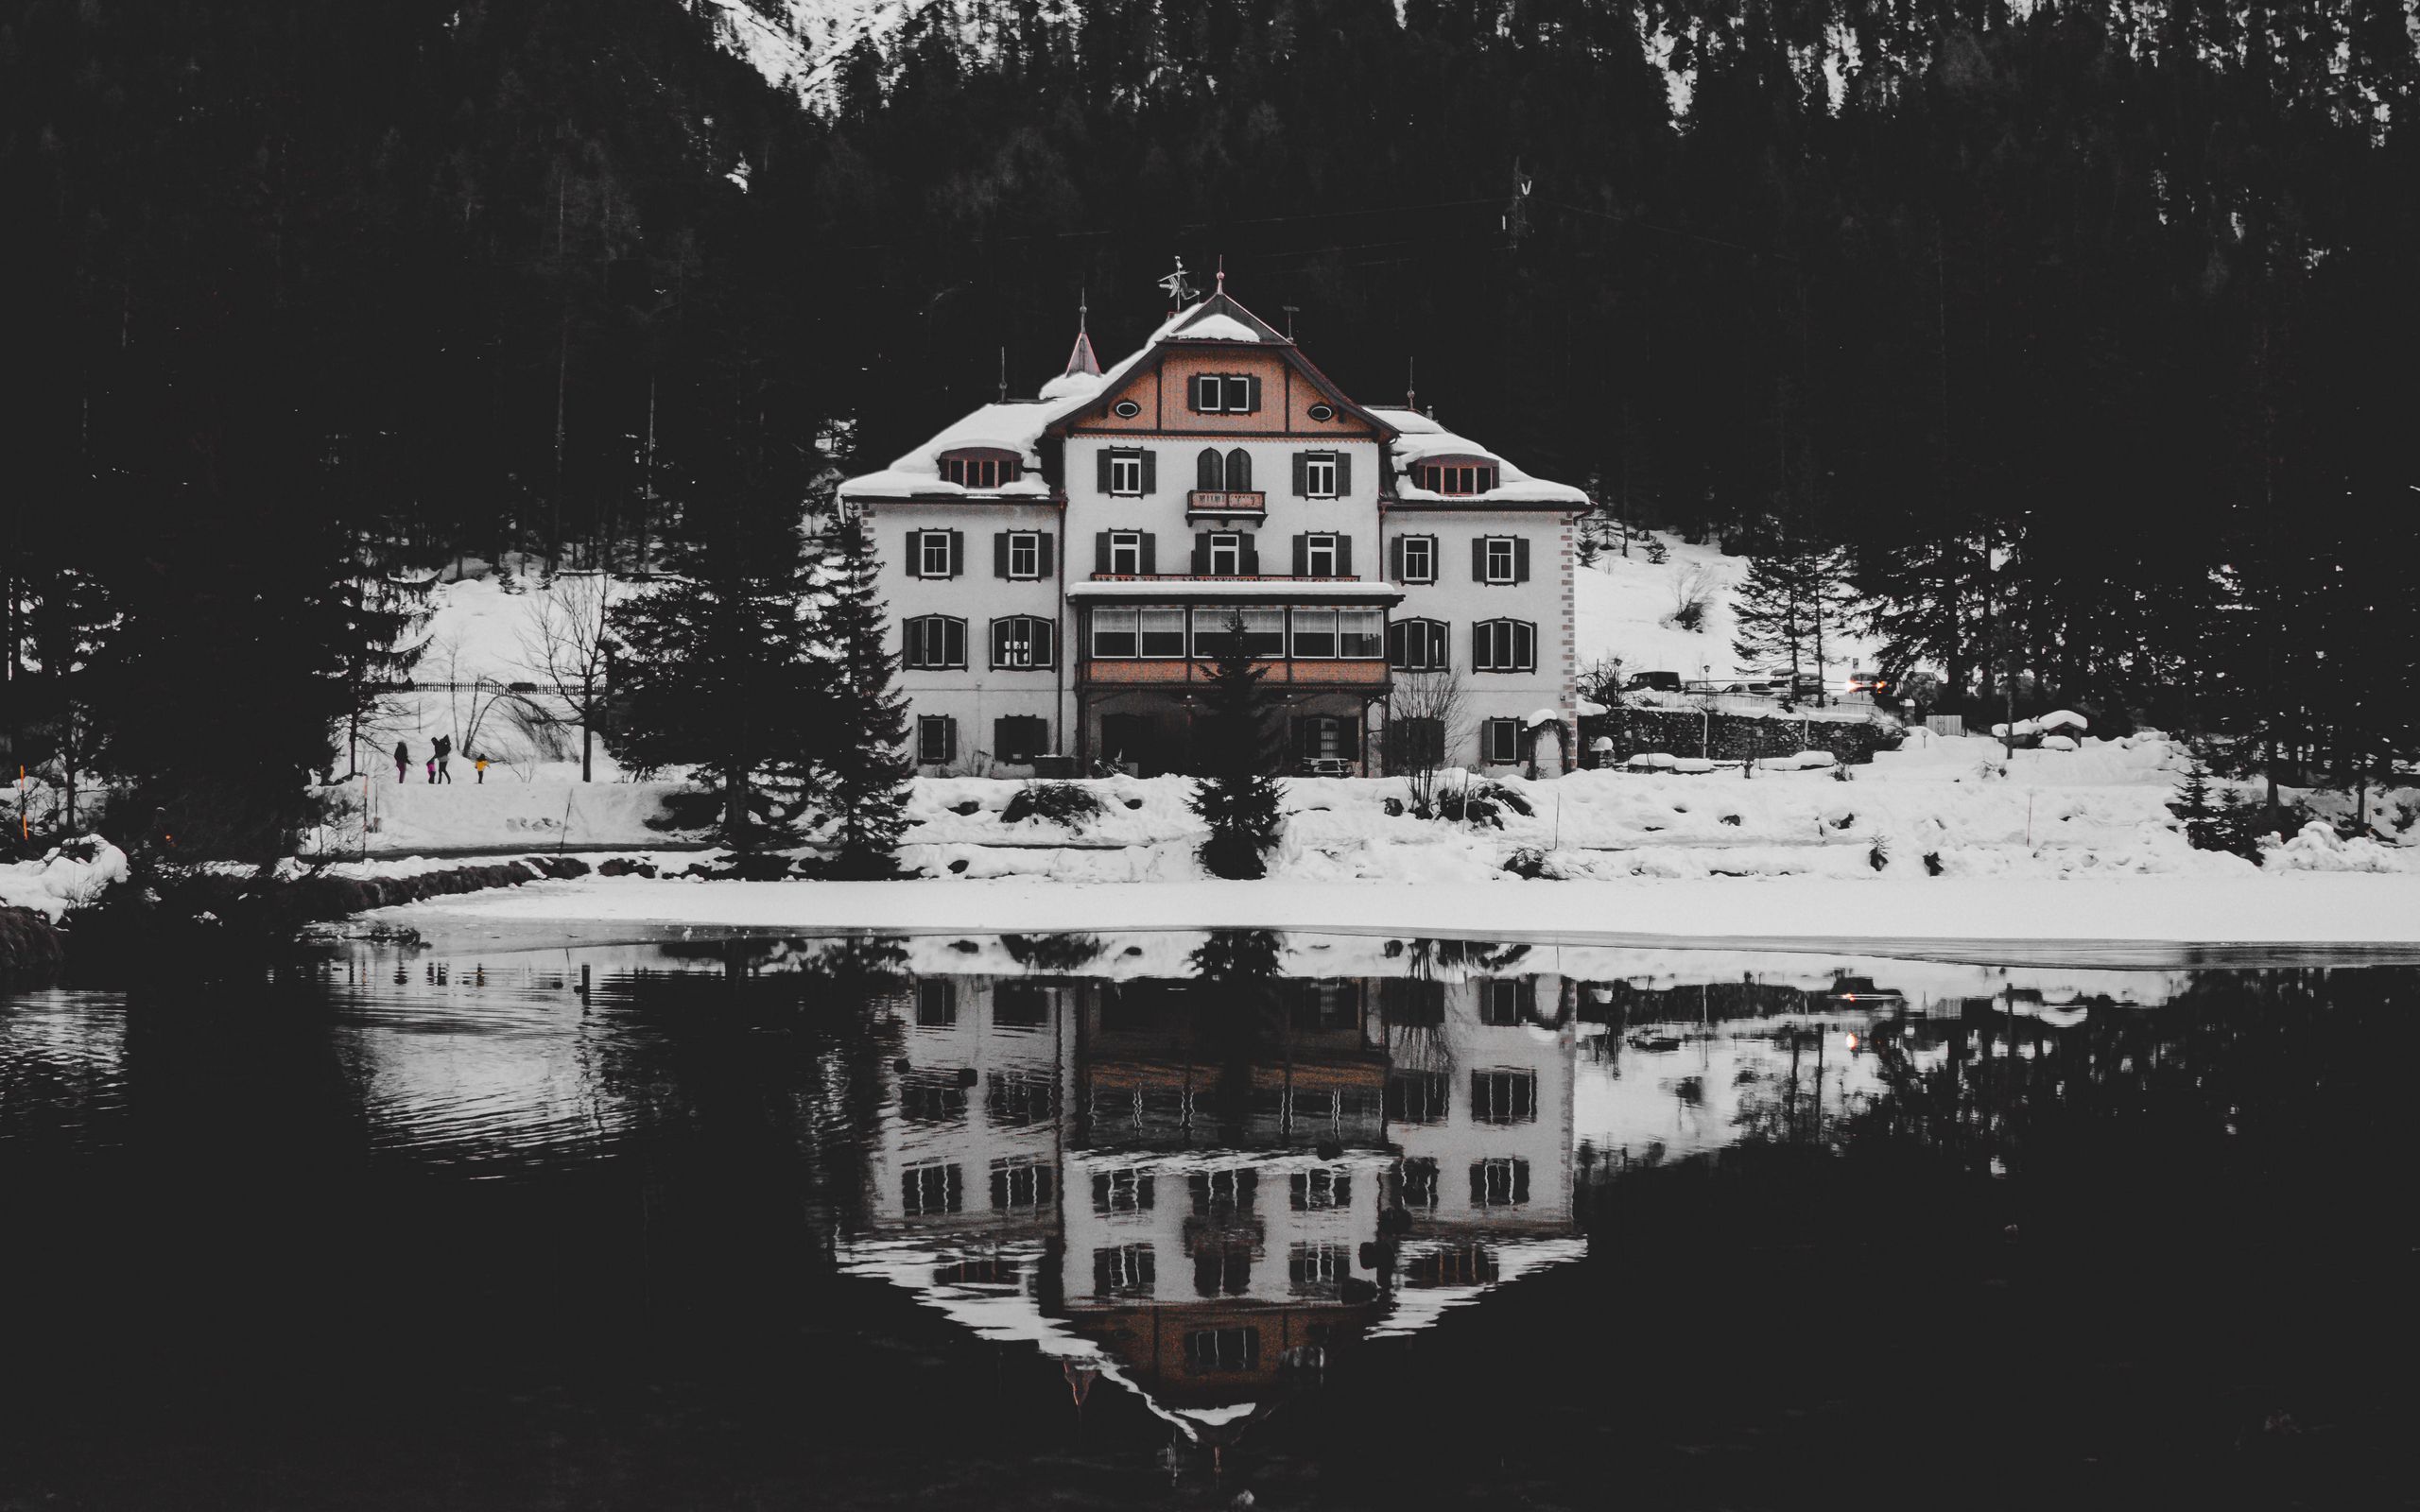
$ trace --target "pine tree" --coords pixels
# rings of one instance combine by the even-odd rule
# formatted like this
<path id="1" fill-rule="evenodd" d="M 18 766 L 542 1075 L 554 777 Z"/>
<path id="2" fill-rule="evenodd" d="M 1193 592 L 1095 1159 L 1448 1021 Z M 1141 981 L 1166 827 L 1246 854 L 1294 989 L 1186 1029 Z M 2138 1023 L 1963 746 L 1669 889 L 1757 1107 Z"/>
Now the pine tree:
<path id="1" fill-rule="evenodd" d="M 827 680 L 810 658 L 813 597 L 796 519 L 750 521 L 750 510 L 735 509 L 715 524 L 706 542 L 680 553 L 681 576 L 614 605 L 609 612 L 629 713 L 621 737 L 621 759 L 638 767 L 693 765 L 717 796 L 715 832 L 718 841 L 746 856 L 790 834 L 803 779 L 830 718 Z"/>
<path id="2" fill-rule="evenodd" d="M 888 613 L 874 588 L 878 566 L 860 520 L 851 519 L 834 532 L 831 573 L 821 628 L 830 682 L 829 742 L 818 759 L 823 779 L 819 803 L 831 816 L 835 852 L 825 869 L 835 877 L 866 879 L 897 876 L 896 850 L 905 826 L 908 782 L 915 769 L 908 748 L 908 701 L 897 688 Z"/>
<path id="3" fill-rule="evenodd" d="M 1231 616 L 1225 633 L 1217 639 L 1203 740 L 1199 752 L 1199 771 L 1189 806 L 1210 828 L 1199 852 L 1201 863 L 1214 876 L 1251 880 L 1265 875 L 1264 854 L 1275 844 L 1283 823 L 1280 807 L 1284 785 L 1268 774 L 1270 699 L 1261 684 L 1266 669 L 1254 666 L 1240 614 Z"/>
<path id="4" fill-rule="evenodd" d="M 1811 569 L 1806 552 L 1788 548 L 1756 558 L 1732 602 L 1735 631 L 1733 649 L 1741 662 L 1750 665 L 1788 665 L 1793 694 L 1801 668 L 1812 660 L 1814 605 L 1810 601 Z"/>

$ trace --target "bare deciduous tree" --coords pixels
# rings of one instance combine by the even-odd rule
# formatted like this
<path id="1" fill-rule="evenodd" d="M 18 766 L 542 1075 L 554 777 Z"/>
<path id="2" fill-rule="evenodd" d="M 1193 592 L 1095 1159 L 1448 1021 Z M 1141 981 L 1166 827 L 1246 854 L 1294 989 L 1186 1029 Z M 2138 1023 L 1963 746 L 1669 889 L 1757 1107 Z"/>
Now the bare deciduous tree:
<path id="1" fill-rule="evenodd" d="M 1406 779 L 1411 810 L 1422 818 L 1434 817 L 1439 776 L 1447 765 L 1447 754 L 1463 736 L 1466 720 L 1463 693 L 1457 674 L 1451 670 L 1397 673 L 1388 705 L 1386 748 L 1389 770 Z"/>
<path id="2" fill-rule="evenodd" d="M 605 575 L 581 573 L 559 575 L 540 596 L 530 624 L 521 636 L 524 665 L 555 694 L 580 728 L 580 756 L 582 782 L 593 781 L 594 730 L 608 693 L 610 644 L 605 629 L 609 590 Z"/>

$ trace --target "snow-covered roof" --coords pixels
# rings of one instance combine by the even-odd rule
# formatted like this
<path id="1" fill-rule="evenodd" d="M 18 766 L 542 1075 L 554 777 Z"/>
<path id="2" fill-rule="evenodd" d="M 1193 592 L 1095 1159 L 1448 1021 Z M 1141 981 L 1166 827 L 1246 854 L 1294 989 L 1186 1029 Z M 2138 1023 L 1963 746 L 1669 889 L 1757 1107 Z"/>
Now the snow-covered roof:
<path id="1" fill-rule="evenodd" d="M 1011 400 L 984 404 L 891 463 L 888 468 L 844 481 L 838 491 L 842 500 L 954 496 L 983 500 L 1047 498 L 1051 490 L 1040 474 L 1039 442 L 1050 425 L 1082 408 L 1107 387 L 1120 380 L 1192 311 L 1169 318 L 1146 343 L 1101 375 L 1066 371 L 1046 383 L 1037 400 Z M 939 465 L 943 453 L 969 447 L 990 447 L 1015 453 L 1024 463 L 1018 480 L 988 490 L 942 481 Z"/>
<path id="2" fill-rule="evenodd" d="M 1222 314 L 1207 314 L 1182 326 L 1170 334 L 1173 339 L 1195 340 L 1222 340 L 1258 343 L 1264 338 L 1240 320 Z"/>
<path id="3" fill-rule="evenodd" d="M 1585 508 L 1591 506 L 1585 491 L 1571 486 L 1533 477 L 1498 454 L 1442 426 L 1432 417 L 1411 408 L 1370 406 L 1370 413 L 1399 433 L 1392 449 L 1397 471 L 1395 493 L 1402 502 L 1434 504 L 1455 507 L 1513 505 Z M 1497 470 L 1497 487 L 1483 493 L 1449 496 L 1412 485 L 1412 467 L 1423 460 L 1447 456 L 1474 458 L 1493 463 Z"/>
<path id="4" fill-rule="evenodd" d="M 1067 597 L 1102 600 L 1228 602 L 1260 601 L 1391 606 L 1403 601 L 1404 592 L 1383 582 L 1355 579 L 1241 578 L 1162 576 L 1093 580 L 1068 584 Z"/>

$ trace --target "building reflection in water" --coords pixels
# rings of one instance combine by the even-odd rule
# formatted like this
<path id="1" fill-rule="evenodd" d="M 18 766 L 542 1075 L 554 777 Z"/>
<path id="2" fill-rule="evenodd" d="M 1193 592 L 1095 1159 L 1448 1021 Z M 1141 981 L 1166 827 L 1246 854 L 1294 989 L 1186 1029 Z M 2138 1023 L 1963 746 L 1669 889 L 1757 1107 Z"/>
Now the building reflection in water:
<path id="1" fill-rule="evenodd" d="M 1446 946 L 1392 965 L 1408 975 L 1330 977 L 1270 936 L 1216 936 L 1184 961 L 1067 962 L 1086 972 L 921 971 L 877 1006 L 896 1036 L 877 1143 L 868 1160 L 867 1229 L 845 1246 L 850 1267 L 888 1278 L 987 1338 L 1029 1340 L 1062 1362 L 1078 1403 L 1102 1376 L 1133 1390 L 1192 1443 L 1217 1449 L 1320 1376 L 1331 1352 L 1361 1338 L 1410 1332 L 1525 1273 L 1581 1254 L 1573 1208 L 1574 994 L 1562 977 L 1496 970 L 1483 949 Z"/>

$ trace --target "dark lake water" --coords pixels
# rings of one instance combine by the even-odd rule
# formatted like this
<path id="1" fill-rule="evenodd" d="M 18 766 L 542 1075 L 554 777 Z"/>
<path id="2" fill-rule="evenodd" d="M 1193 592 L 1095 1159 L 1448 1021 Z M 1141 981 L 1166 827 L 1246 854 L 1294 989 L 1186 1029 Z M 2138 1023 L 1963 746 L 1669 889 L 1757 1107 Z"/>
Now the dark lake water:
<path id="1" fill-rule="evenodd" d="M 361 945 L 240 985 L 0 993 L 0 1508 L 752 1508 L 803 1506 L 2412 1506 L 2415 970 L 2407 967 L 2105 970 L 1333 936 L 1155 935 L 673 941 L 546 950 Z"/>

